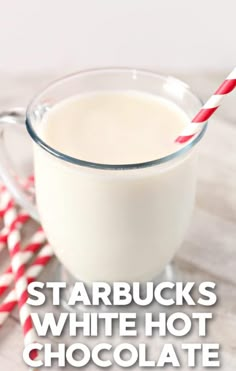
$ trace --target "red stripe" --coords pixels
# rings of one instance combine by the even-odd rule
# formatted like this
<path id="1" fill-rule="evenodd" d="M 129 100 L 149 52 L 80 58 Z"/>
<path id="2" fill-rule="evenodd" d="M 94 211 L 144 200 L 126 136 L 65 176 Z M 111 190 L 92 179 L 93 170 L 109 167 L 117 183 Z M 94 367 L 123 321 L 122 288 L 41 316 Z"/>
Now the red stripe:
<path id="1" fill-rule="evenodd" d="M 20 308 L 25 304 L 28 298 L 28 293 L 26 289 L 21 295 L 21 296 L 18 301 L 18 304 Z"/>
<path id="2" fill-rule="evenodd" d="M 175 141 L 175 142 L 182 144 L 186 142 L 192 138 L 192 136 L 193 138 L 195 134 L 191 134 L 193 135 L 183 136 L 179 136 Z"/>
<path id="3" fill-rule="evenodd" d="M 22 277 L 25 275 L 25 266 L 23 265 L 21 265 L 17 270 L 15 273 L 15 281 L 17 281 Z"/>
<path id="4" fill-rule="evenodd" d="M 3 303 L 1 304 L 0 308 L 0 312 L 11 312 L 14 308 L 17 303 L 17 301 L 9 301 L 11 302 Z"/>
<path id="5" fill-rule="evenodd" d="M 221 95 L 230 93 L 236 86 L 236 79 L 231 79 L 229 80 L 225 80 L 216 91 L 215 94 L 221 94 Z"/>
<path id="6" fill-rule="evenodd" d="M 8 210 L 12 207 L 14 203 L 13 204 L 13 200 L 10 200 L 7 205 L 4 209 L 0 210 L 0 217 L 3 217 Z"/>
<path id="7" fill-rule="evenodd" d="M 0 243 L 6 243 L 7 241 L 8 235 L 1 235 L 0 238 Z"/>
<path id="8" fill-rule="evenodd" d="M 25 336 L 30 330 L 31 330 L 33 326 L 31 316 L 29 315 L 26 319 L 23 325 L 23 332 Z"/>
<path id="9" fill-rule="evenodd" d="M 25 188 L 32 186 L 32 185 L 34 182 L 34 175 L 32 175 L 28 177 L 26 183 L 25 184 Z"/>
<path id="10" fill-rule="evenodd" d="M 22 215 L 18 215 L 11 225 L 10 227 L 10 231 L 14 230 L 15 228 L 19 227 L 19 225 L 23 224 L 29 220 L 29 215 L 23 214 Z"/>
<path id="11" fill-rule="evenodd" d="M 42 245 L 41 243 L 33 243 L 29 244 L 29 245 L 25 247 L 25 249 L 20 252 L 24 252 L 22 253 L 26 252 L 31 252 L 33 253 L 38 251 Z M 19 244 L 20 243 L 16 244 L 14 248 L 11 251 L 11 256 L 13 256 L 20 251 L 20 246 Z"/>
<path id="12" fill-rule="evenodd" d="M 193 119 L 192 122 L 197 123 L 202 123 L 209 119 L 214 112 L 215 112 L 218 107 L 217 105 L 217 107 L 204 109 L 203 107 Z"/>
<path id="13" fill-rule="evenodd" d="M 32 243 L 27 246 L 26 247 L 23 251 L 24 252 L 31 252 L 33 253 L 37 251 L 42 245 L 42 243 Z"/>
<path id="14" fill-rule="evenodd" d="M 12 273 L 12 268 L 10 265 L 9 268 L 7 268 L 4 274 Z"/>
<path id="15" fill-rule="evenodd" d="M 38 354 L 38 351 L 34 349 L 34 350 L 31 351 L 29 355 L 31 360 L 35 360 L 33 359 L 37 358 Z"/>
<path id="16" fill-rule="evenodd" d="M 20 252 L 20 246 L 19 242 L 17 243 L 16 244 L 10 252 L 11 257 L 15 257 L 13 256 Z"/>
<path id="17" fill-rule="evenodd" d="M 41 257 L 37 257 L 35 261 L 32 264 L 32 266 L 39 265 L 46 265 L 51 258 L 51 256 L 43 256 Z"/>
<path id="18" fill-rule="evenodd" d="M 0 286 L 0 296 L 2 296 L 9 287 L 10 286 L 7 286 L 3 285 L 5 286 Z"/>

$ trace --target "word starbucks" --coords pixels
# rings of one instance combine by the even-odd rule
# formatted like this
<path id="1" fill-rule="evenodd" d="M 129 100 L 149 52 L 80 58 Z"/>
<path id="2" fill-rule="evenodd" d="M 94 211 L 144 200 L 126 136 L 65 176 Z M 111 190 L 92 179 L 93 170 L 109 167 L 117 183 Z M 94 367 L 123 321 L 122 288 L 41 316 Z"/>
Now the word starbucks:
<path id="1" fill-rule="evenodd" d="M 150 282 L 140 284 L 136 282 L 131 284 L 124 282 L 116 282 L 110 285 L 103 282 L 97 282 L 87 287 L 82 282 L 77 282 L 72 289 L 68 302 L 71 307 L 80 305 L 96 307 L 92 311 L 62 312 L 59 317 L 55 317 L 53 313 L 46 313 L 40 317 L 37 312 L 31 314 L 35 330 L 40 338 L 49 335 L 60 337 L 66 330 L 71 338 L 76 340 L 76 342 L 68 347 L 64 344 L 60 343 L 54 347 L 50 344 L 44 344 L 36 343 L 28 345 L 24 350 L 23 357 L 27 365 L 34 368 L 45 366 L 51 368 L 52 360 L 57 361 L 59 367 L 70 365 L 78 368 L 86 366 L 90 361 L 99 367 L 104 368 L 114 365 L 126 368 L 137 365 L 141 368 L 153 367 L 160 368 L 167 366 L 180 367 L 185 354 L 186 362 L 190 368 L 196 366 L 196 359 L 201 359 L 201 366 L 205 368 L 210 367 L 220 367 L 219 354 L 219 344 L 212 343 L 204 344 L 200 342 L 179 344 L 178 348 L 169 342 L 162 345 L 157 346 L 155 359 L 149 357 L 148 347 L 142 335 L 142 342 L 135 345 L 129 342 L 124 342 L 114 346 L 108 339 L 114 336 L 122 339 L 126 337 L 134 338 L 142 334 L 147 340 L 154 336 L 156 344 L 156 338 L 171 335 L 175 337 L 182 338 L 193 330 L 197 332 L 197 336 L 201 338 L 207 335 L 208 324 L 212 317 L 212 313 L 204 311 L 188 313 L 181 312 L 179 307 L 184 305 L 210 307 L 216 303 L 215 282 L 205 282 L 198 284 L 191 282 L 186 283 L 178 282 L 163 282 L 156 285 Z M 36 307 L 44 304 L 46 300 L 44 289 L 51 290 L 53 305 L 59 306 L 67 283 L 61 282 L 33 282 L 28 287 L 29 295 L 28 304 Z M 125 307 L 132 303 L 144 307 L 154 302 L 167 307 L 177 305 L 177 312 L 160 311 L 160 307 L 154 313 L 148 311 L 148 307 L 140 313 L 119 311 L 120 306 Z M 92 348 L 87 344 L 78 341 L 82 337 L 87 343 L 89 337 L 97 338 L 101 333 L 108 341 L 97 344 Z M 37 351 L 40 356 L 33 361 L 30 357 L 32 350 Z M 108 306 L 106 311 L 95 310 L 99 304 Z M 115 310 L 109 311 L 110 306 L 116 306 Z M 80 359 L 75 355 L 80 351 Z"/>
<path id="2" fill-rule="evenodd" d="M 126 282 L 115 282 L 111 284 L 104 282 L 93 282 L 90 287 L 82 282 L 76 282 L 74 285 L 67 303 L 67 305 L 72 306 L 81 304 L 87 306 L 96 306 L 100 305 L 111 306 L 126 306 L 133 303 L 139 306 L 147 306 L 154 302 L 154 301 L 163 306 L 181 306 L 185 304 L 192 306 L 199 304 L 203 306 L 211 306 L 216 303 L 217 297 L 214 291 L 215 287 L 215 282 L 203 282 L 198 285 L 194 282 L 189 282 L 185 283 L 181 282 L 162 282 L 156 285 L 152 282 L 141 283 L 135 282 L 131 284 Z M 46 297 L 43 291 L 46 288 L 52 290 L 52 299 L 55 306 L 61 305 L 61 300 L 63 291 L 67 286 L 67 282 L 31 282 L 28 287 L 28 292 L 30 296 L 27 303 L 33 306 L 39 306 L 45 304 Z"/>

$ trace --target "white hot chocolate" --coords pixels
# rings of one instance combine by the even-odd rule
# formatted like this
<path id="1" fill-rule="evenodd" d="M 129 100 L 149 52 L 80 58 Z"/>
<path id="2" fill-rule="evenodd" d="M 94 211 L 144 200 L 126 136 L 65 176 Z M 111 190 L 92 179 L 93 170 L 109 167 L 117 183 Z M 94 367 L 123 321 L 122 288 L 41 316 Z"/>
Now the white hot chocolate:
<path id="1" fill-rule="evenodd" d="M 86 281 L 139 281 L 152 279 L 160 273 L 171 259 L 182 241 L 188 225 L 194 202 L 195 178 L 195 157 L 192 151 L 160 164 L 137 169 L 99 169 L 65 161 L 52 155 L 35 144 L 35 171 L 37 200 L 41 221 L 49 240 L 62 264 L 78 279 Z M 38 133 L 49 146 L 68 156 L 88 162 L 113 165 L 141 163 L 159 159 L 171 154 L 178 150 L 174 140 L 190 120 L 185 112 L 173 103 L 163 98 L 142 92 L 130 91 L 110 92 L 106 91 L 72 97 L 58 103 L 44 115 Z"/>

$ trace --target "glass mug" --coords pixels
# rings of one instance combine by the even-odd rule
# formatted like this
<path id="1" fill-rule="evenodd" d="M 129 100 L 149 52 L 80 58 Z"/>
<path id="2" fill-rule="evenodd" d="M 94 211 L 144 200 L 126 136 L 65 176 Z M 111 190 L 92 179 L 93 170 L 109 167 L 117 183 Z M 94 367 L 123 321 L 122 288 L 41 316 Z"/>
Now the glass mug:
<path id="1" fill-rule="evenodd" d="M 16 110 L 2 113 L 0 117 L 1 131 L 0 168 L 3 179 L 17 201 L 37 220 L 41 223 L 58 259 L 74 278 L 87 282 L 98 281 L 141 281 L 152 280 L 160 274 L 171 260 L 184 238 L 192 213 L 195 197 L 197 145 L 203 136 L 206 129 L 206 124 L 192 140 L 183 147 L 176 146 L 176 152 L 151 162 L 113 165 L 87 162 L 60 152 L 43 141 L 38 131 L 43 117 L 57 102 L 75 95 L 98 91 L 134 90 L 146 92 L 163 97 L 175 103 L 186 112 L 190 119 L 194 116 L 201 106 L 201 102 L 184 83 L 174 78 L 161 76 L 151 72 L 129 69 L 111 68 L 83 71 L 66 77 L 54 82 L 32 100 L 26 111 L 26 127 L 33 143 L 33 161 L 37 207 L 29 193 L 19 184 L 18 164 L 14 169 L 5 150 L 7 145 L 6 140 L 9 131 L 14 132 L 25 119 L 24 111 Z M 32 156 L 28 154 L 26 158 L 29 173 L 33 171 L 31 167 Z"/>

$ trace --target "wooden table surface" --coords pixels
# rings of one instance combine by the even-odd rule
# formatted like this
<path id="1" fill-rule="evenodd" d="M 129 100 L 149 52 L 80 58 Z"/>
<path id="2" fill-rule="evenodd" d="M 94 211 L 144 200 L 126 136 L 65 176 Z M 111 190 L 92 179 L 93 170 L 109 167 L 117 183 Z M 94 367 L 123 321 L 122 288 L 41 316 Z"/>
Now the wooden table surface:
<path id="1" fill-rule="evenodd" d="M 214 118 L 210 121 L 209 129 L 200 149 L 199 172 L 196 205 L 191 225 L 185 240 L 175 259 L 176 268 L 183 279 L 198 282 L 206 280 L 216 281 L 217 285 L 217 292 L 219 300 L 212 310 L 214 315 L 208 335 L 204 341 L 220 343 L 221 347 L 221 371 L 236 371 L 236 111 L 235 104 L 236 94 L 234 93 L 224 102 L 224 107 L 220 108 Z M 25 106 L 32 96 L 49 82 L 57 76 L 51 73 L 36 76 L 23 75 L 11 76 L 0 73 L 0 110 L 14 106 Z M 7 371 L 22 371 L 28 369 L 21 360 L 22 346 L 22 335 L 16 310 L 0 330 L 0 370 Z M 204 101 L 209 96 L 226 75 L 222 73 L 214 74 L 203 73 L 194 75 L 178 76 L 188 82 Z M 51 268 L 41 275 L 42 280 L 51 278 Z M 194 330 L 189 339 L 194 342 L 200 342 Z M 189 369 L 183 366 L 181 370 Z M 203 370 L 200 366 L 197 370 Z"/>

